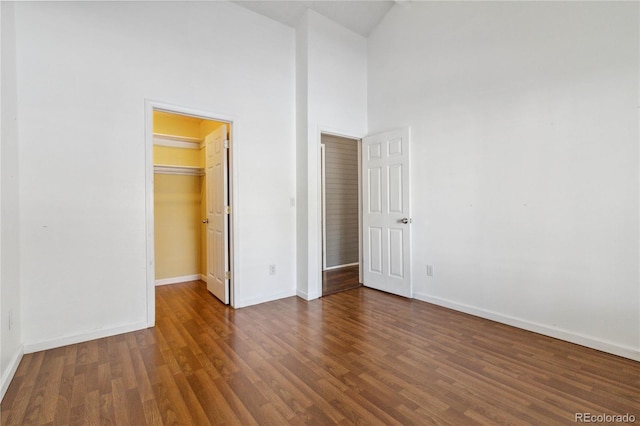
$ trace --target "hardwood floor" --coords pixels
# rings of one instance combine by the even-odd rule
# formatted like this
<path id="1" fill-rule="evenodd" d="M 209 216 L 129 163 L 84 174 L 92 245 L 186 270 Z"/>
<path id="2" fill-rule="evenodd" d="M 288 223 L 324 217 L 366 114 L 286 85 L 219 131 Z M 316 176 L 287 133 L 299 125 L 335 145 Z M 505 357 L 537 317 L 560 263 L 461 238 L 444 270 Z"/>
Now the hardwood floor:
<path id="1" fill-rule="evenodd" d="M 25 355 L 1 405 L 1 425 L 45 424 L 193 425 L 222 424 L 235 425 L 370 424 L 405 425 L 446 424 L 459 425 L 482 424 L 574 424 L 575 413 L 633 414 L 640 421 L 640 363 L 413 300 L 404 299 L 361 287 L 308 302 L 295 297 L 237 310 L 219 304 L 200 281 L 157 287 L 157 327 L 32 354 Z"/>
<path id="2" fill-rule="evenodd" d="M 359 279 L 359 265 L 355 265 L 331 270 L 323 271 L 322 276 L 323 296 L 355 288 L 361 286 Z"/>

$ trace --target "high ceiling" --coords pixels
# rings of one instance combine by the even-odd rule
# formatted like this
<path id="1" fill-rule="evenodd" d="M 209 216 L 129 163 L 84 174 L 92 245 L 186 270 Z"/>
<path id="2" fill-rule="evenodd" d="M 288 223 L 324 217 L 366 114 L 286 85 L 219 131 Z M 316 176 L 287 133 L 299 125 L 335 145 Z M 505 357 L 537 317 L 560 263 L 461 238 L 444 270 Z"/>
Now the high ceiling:
<path id="1" fill-rule="evenodd" d="M 331 1 L 305 1 L 301 0 L 277 1 L 263 0 L 259 1 L 251 0 L 233 0 L 236 4 L 292 27 L 295 27 L 301 17 L 308 8 L 363 36 L 366 38 L 396 2 L 392 0 L 369 0 L 363 1 L 353 0 Z"/>

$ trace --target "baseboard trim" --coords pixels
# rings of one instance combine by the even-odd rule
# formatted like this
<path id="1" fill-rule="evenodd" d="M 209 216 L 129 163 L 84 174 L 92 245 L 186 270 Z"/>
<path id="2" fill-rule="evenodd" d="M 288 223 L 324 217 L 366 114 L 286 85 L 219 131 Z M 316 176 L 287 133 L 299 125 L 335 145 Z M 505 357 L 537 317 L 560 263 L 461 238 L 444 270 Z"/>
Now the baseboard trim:
<path id="1" fill-rule="evenodd" d="M 356 263 L 352 263 L 339 265 L 329 267 L 325 267 L 324 270 L 325 271 L 333 270 L 343 268 L 360 265 L 359 264 L 358 262 L 354 262 Z"/>
<path id="2" fill-rule="evenodd" d="M 291 290 L 289 291 L 280 293 L 272 295 L 256 298 L 243 300 L 236 304 L 235 308 L 241 308 L 259 304 L 277 300 L 289 297 L 296 296 L 296 290 Z"/>
<path id="3" fill-rule="evenodd" d="M 306 292 L 300 290 L 296 290 L 295 296 L 299 297 L 307 301 L 316 300 L 314 299 L 318 299 L 323 295 L 314 293 L 310 294 Z"/>
<path id="4" fill-rule="evenodd" d="M 552 327 L 510 316 L 445 299 L 422 293 L 414 293 L 413 297 L 418 300 L 444 307 L 479 317 L 551 337 L 612 354 L 637 361 L 640 361 L 640 349 L 624 346 L 558 328 Z"/>
<path id="5" fill-rule="evenodd" d="M 199 274 L 190 275 L 161 279 L 155 280 L 155 286 L 167 285 L 172 284 L 180 283 L 190 281 L 200 280 L 203 276 Z"/>
<path id="6" fill-rule="evenodd" d="M 9 363 L 8 367 L 5 372 L 2 376 L 0 380 L 0 403 L 4 397 L 21 361 L 24 354 L 24 348 L 25 347 L 21 346 L 11 359 Z"/>
<path id="7" fill-rule="evenodd" d="M 27 343 L 24 344 L 24 353 L 27 354 L 36 352 L 89 341 L 102 338 L 140 330 L 148 328 L 146 321 L 139 321 L 141 322 L 132 323 L 116 327 L 101 329 L 90 332 L 61 337 L 53 339 Z"/>

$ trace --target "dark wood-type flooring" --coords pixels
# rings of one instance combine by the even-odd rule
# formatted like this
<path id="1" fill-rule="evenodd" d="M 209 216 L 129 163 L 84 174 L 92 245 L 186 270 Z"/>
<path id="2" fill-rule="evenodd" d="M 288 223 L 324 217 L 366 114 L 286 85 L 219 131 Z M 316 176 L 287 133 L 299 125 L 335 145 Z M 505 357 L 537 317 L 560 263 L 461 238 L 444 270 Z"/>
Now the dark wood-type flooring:
<path id="1" fill-rule="evenodd" d="M 359 279 L 359 265 L 355 265 L 331 270 L 323 271 L 322 276 L 322 282 L 323 296 L 355 288 L 361 286 Z"/>
<path id="2" fill-rule="evenodd" d="M 237 310 L 219 304 L 200 281 L 157 287 L 157 324 L 154 328 L 25 355 L 1 405 L 1 425 L 47 424 L 194 425 L 220 424 L 241 425 L 365 424 L 369 425 L 574 424 L 574 413 L 613 414 L 633 413 L 640 420 L 640 363 L 417 301 L 397 297 L 362 287 L 308 302 L 294 297 Z"/>

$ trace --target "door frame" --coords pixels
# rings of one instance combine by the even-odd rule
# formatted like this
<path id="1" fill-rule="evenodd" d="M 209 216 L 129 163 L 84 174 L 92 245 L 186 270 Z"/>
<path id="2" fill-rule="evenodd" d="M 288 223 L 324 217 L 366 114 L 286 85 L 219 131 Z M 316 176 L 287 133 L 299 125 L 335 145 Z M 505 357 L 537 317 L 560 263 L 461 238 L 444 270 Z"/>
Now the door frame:
<path id="1" fill-rule="evenodd" d="M 239 262 L 240 256 L 239 244 L 236 238 L 238 234 L 238 216 L 239 207 L 238 168 L 239 160 L 236 146 L 238 142 L 238 120 L 235 116 L 202 110 L 150 99 L 145 99 L 145 223 L 146 245 L 146 286 L 147 326 L 152 328 L 155 324 L 155 230 L 154 201 L 153 139 L 153 111 L 161 111 L 227 123 L 230 127 L 229 132 L 229 169 L 228 173 L 229 185 L 229 202 L 232 207 L 230 217 L 231 225 L 229 229 L 229 265 L 231 276 L 229 283 L 230 306 L 235 307 L 240 285 L 240 277 L 236 266 Z"/>
<path id="2" fill-rule="evenodd" d="M 318 256 L 316 261 L 315 274 L 316 277 L 315 290 L 318 297 L 322 297 L 323 250 L 323 229 L 322 222 L 324 219 L 323 213 L 322 192 L 323 181 L 322 176 L 322 157 L 321 148 L 322 143 L 321 139 L 323 134 L 350 139 L 357 141 L 358 151 L 358 204 L 359 216 L 358 221 L 359 243 L 359 264 L 362 265 L 362 198 L 361 165 L 361 149 L 362 139 L 367 135 L 354 133 L 340 129 L 333 128 L 328 126 L 318 126 L 316 133 L 316 144 L 315 149 L 317 153 L 317 195 L 316 204 L 317 208 L 316 212 L 319 219 L 317 226 L 317 244 L 316 244 Z M 359 279 L 362 283 L 362 269 L 360 266 L 359 271 Z"/>
<path id="3" fill-rule="evenodd" d="M 323 272 L 326 268 L 326 152 L 326 148 L 325 144 L 321 142 L 320 148 L 321 148 L 320 154 L 321 164 L 320 172 L 321 180 L 321 225 L 322 233 L 321 238 L 322 256 L 321 267 Z"/>

